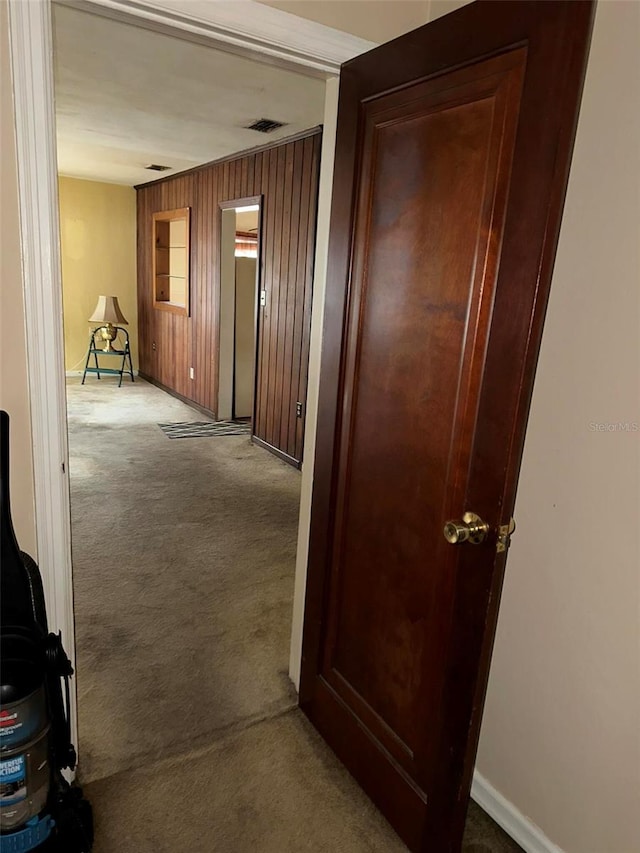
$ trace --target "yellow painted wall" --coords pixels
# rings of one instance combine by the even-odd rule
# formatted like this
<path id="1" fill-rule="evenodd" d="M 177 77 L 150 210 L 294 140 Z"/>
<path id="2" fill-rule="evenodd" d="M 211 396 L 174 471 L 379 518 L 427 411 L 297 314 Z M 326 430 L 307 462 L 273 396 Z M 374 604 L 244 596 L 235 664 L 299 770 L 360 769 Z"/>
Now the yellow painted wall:
<path id="1" fill-rule="evenodd" d="M 65 347 L 65 365 L 67 370 L 79 370 L 84 367 L 90 326 L 87 319 L 93 313 L 99 294 L 115 295 L 128 322 L 127 329 L 130 335 L 134 368 L 138 365 L 136 271 L 136 193 L 132 188 L 110 184 L 60 177 L 59 182 Z"/>

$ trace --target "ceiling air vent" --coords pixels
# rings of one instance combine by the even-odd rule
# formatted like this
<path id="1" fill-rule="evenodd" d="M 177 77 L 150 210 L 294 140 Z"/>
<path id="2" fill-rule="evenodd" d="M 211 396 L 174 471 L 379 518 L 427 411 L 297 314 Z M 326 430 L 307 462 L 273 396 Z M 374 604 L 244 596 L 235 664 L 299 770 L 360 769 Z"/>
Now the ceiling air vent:
<path id="1" fill-rule="evenodd" d="M 157 171 L 162 172 L 171 169 L 172 167 L 166 165 L 154 164 L 150 164 L 144 167 L 146 170 Z"/>
<path id="2" fill-rule="evenodd" d="M 261 118 L 245 128 L 263 133 L 270 133 L 286 125 L 285 123 L 266 118 Z"/>

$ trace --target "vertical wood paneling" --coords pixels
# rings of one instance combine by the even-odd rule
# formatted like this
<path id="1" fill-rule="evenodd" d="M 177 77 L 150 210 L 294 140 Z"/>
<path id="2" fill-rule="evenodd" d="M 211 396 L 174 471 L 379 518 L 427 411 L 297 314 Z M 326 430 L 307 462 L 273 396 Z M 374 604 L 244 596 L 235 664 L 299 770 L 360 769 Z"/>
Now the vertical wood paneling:
<path id="1" fill-rule="evenodd" d="M 308 197 L 311 184 L 309 180 L 309 157 L 305 147 L 302 145 L 298 153 L 300 175 L 299 179 L 300 195 L 299 219 L 295 243 L 296 267 L 295 292 L 295 316 L 292 346 L 291 387 L 291 404 L 289 416 L 287 440 L 290 454 L 297 458 L 297 444 L 296 440 L 298 425 L 301 421 L 296 416 L 295 408 L 297 400 L 305 404 L 305 398 L 299 396 L 300 358 L 303 335 L 304 317 L 304 293 L 306 269 L 306 260 L 307 230 L 309 226 L 310 216 L 309 205 L 304 203 L 304 199 Z"/>
<path id="2" fill-rule="evenodd" d="M 287 447 L 287 453 L 292 456 L 290 439 L 292 424 L 295 431 L 297 389 L 297 376 L 294 380 L 294 370 L 297 360 L 294 356 L 297 326 L 300 325 L 300 313 L 297 309 L 298 275 L 298 243 L 300 227 L 300 208 L 302 185 L 302 168 L 303 152 L 299 146 L 293 150 L 293 158 L 290 227 L 288 237 L 288 276 L 284 365 L 283 405 L 279 447 Z"/>
<path id="3" fill-rule="evenodd" d="M 138 188 L 138 299 L 141 372 L 214 413 L 217 408 L 220 202 L 262 195 L 261 259 L 261 287 L 267 293 L 267 305 L 259 310 L 256 376 L 256 400 L 253 430 L 256 437 L 294 461 L 301 462 L 304 419 L 296 418 L 296 402 L 306 403 L 306 396 L 312 283 L 320 144 L 319 132 L 305 138 Z M 152 242 L 151 219 L 153 212 L 182 207 L 191 207 L 191 301 L 189 318 L 153 309 L 151 283 Z M 194 368 L 194 380 L 189 379 L 189 367 Z"/>
<path id="4" fill-rule="evenodd" d="M 292 221 L 294 151 L 295 147 L 291 146 L 285 149 L 283 206 L 282 221 L 291 223 L 291 227 L 283 231 L 281 242 L 281 270 L 280 274 L 281 288 L 278 310 L 277 358 L 276 363 L 276 398 L 280 403 L 275 412 L 272 442 L 277 447 L 286 447 L 286 439 L 282 441 L 282 424 L 288 420 L 287 405 L 289 401 L 290 370 L 286 371 L 286 358 L 290 320 L 288 315 L 290 286 L 295 273 L 290 271 L 289 262 L 289 244 L 293 230 L 298 227 Z"/>
<path id="5" fill-rule="evenodd" d="M 273 327 L 273 302 L 275 290 L 274 273 L 275 251 L 275 236 L 278 232 L 276 227 L 277 151 L 273 149 L 265 153 L 266 181 L 268 192 L 263 201 L 265 224 L 263 230 L 264 236 L 264 289 L 267 295 L 266 304 L 260 311 L 258 328 L 262 342 L 260 357 L 261 361 L 261 391 L 254 433 L 267 442 L 269 431 L 269 411 L 273 409 L 269 404 L 269 397 L 272 362 L 271 332 Z"/>
<path id="6" fill-rule="evenodd" d="M 311 160 L 309 171 L 308 197 L 314 199 L 313 205 L 307 205 L 307 212 L 308 220 L 305 232 L 306 236 L 306 261 L 303 273 L 298 278 L 304 289 L 304 298 L 302 311 L 303 319 L 301 324 L 302 334 L 302 341 L 300 355 L 300 362 L 298 399 L 303 403 L 304 418 L 297 420 L 297 425 L 294 456 L 301 459 L 303 450 L 304 430 L 306 416 L 306 401 L 310 344 L 312 293 L 315 253 L 317 214 L 317 201 L 320 163 L 321 140 L 319 136 L 305 141 L 305 145 Z"/>
<path id="7" fill-rule="evenodd" d="M 261 266 L 260 287 L 266 290 L 268 281 L 267 270 L 269 266 L 268 259 L 271 245 L 268 234 L 270 224 L 273 229 L 272 217 L 268 216 L 271 200 L 269 177 L 269 152 L 263 152 L 260 156 L 260 165 L 261 185 L 263 192 L 260 257 L 259 262 Z M 266 339 L 265 318 L 265 309 L 260 307 L 259 312 L 256 377 L 256 397 L 254 409 L 254 433 L 260 436 L 264 433 L 265 425 L 264 386 L 268 359 L 265 356 Z"/>
<path id="8" fill-rule="evenodd" d="M 265 328 L 269 338 L 269 349 L 267 369 L 266 408 L 266 424 L 264 438 L 270 445 L 274 445 L 274 423 L 275 409 L 281 403 L 276 397 L 276 375 L 278 336 L 278 327 L 281 280 L 281 255 L 284 165 L 284 152 L 281 147 L 271 152 L 271 164 L 273 183 L 273 218 L 274 226 L 272 238 L 272 265 L 269 285 L 267 289 L 266 299 L 268 311 L 266 311 Z"/>

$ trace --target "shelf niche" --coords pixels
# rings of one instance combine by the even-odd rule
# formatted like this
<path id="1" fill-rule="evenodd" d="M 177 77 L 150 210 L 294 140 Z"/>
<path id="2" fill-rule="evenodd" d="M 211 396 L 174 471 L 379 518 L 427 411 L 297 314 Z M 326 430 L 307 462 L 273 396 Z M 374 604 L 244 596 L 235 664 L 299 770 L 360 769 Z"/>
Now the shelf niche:
<path id="1" fill-rule="evenodd" d="M 190 229 L 190 207 L 153 213 L 153 302 L 154 308 L 168 311 L 185 316 L 189 316 L 189 261 Z"/>

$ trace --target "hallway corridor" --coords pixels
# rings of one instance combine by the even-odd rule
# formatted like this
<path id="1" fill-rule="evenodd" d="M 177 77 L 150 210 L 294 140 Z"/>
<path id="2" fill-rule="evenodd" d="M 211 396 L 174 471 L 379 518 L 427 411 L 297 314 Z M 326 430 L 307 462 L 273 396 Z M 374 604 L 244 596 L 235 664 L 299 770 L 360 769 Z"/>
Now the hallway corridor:
<path id="1" fill-rule="evenodd" d="M 300 473 L 250 442 L 247 437 L 167 439 L 157 423 L 206 420 L 200 413 L 140 379 L 119 389 L 112 381 L 91 379 L 83 386 L 74 380 L 68 387 L 73 557 L 77 642 L 81 773 L 85 782 L 136 768 L 143 763 L 207 744 L 231 729 L 281 712 L 295 705 L 295 695 L 288 677 L 288 665 Z"/>
<path id="2" fill-rule="evenodd" d="M 89 380 L 84 387 L 74 378 L 68 384 L 70 458 L 81 773 L 96 818 L 96 853 L 402 853 L 404 846 L 296 707 L 296 694 L 288 678 L 288 664 L 300 479 L 299 472 L 251 443 L 247 436 L 169 440 L 157 423 L 205 420 L 201 414 L 140 379 L 119 389 L 111 381 Z M 467 823 L 464 853 L 515 853 L 520 849 L 472 802 Z"/>

